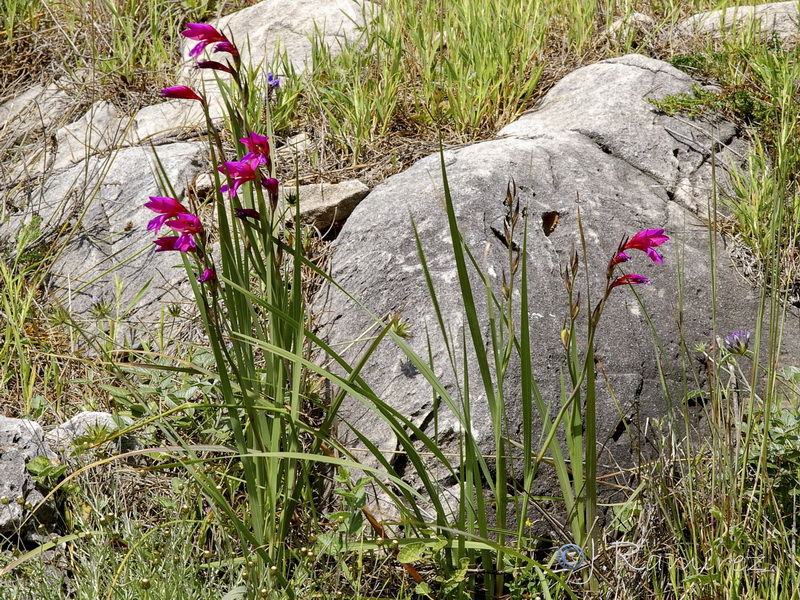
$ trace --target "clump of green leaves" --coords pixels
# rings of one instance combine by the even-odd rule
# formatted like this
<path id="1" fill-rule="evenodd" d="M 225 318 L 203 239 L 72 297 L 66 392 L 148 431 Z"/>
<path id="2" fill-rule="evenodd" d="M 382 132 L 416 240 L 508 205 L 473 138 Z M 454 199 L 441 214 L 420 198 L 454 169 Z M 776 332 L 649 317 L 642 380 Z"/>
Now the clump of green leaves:
<path id="1" fill-rule="evenodd" d="M 741 123 L 757 126 L 774 122 L 774 107 L 755 96 L 752 91 L 742 87 L 728 90 L 713 90 L 695 83 L 689 93 L 670 95 L 661 100 L 649 100 L 652 104 L 667 114 L 671 115 L 682 114 L 694 119 L 712 113 L 722 114 Z"/>
<path id="2" fill-rule="evenodd" d="M 796 407 L 775 407 L 769 415 L 759 412 L 752 416 L 757 439 L 764 439 L 763 445 L 748 448 L 743 458 L 750 467 L 748 471 L 752 477 L 758 470 L 758 465 L 762 458 L 766 476 L 770 482 L 769 494 L 770 498 L 765 499 L 764 506 L 774 519 L 782 520 L 790 529 L 796 520 L 796 514 L 800 489 L 800 410 Z M 751 481 L 754 492 L 759 488 Z"/>
<path id="3" fill-rule="evenodd" d="M 44 489 L 48 490 L 53 488 L 68 469 L 68 465 L 58 465 L 53 463 L 46 456 L 38 456 L 30 460 L 26 465 L 27 469 L 37 483 Z"/>

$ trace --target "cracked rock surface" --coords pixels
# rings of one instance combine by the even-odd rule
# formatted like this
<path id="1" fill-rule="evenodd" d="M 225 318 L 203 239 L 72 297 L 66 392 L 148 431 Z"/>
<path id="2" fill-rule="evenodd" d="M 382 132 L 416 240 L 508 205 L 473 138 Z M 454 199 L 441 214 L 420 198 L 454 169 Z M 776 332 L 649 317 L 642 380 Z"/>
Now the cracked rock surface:
<path id="1" fill-rule="evenodd" d="M 47 443 L 43 429 L 33 421 L 9 418 L 0 415 L 0 500 L 0 537 L 22 532 L 24 538 L 33 534 L 36 523 L 52 521 L 55 511 L 53 501 L 43 504 L 44 496 L 27 470 L 26 464 L 37 457 L 44 456 L 51 460 L 56 457 Z M 35 515 L 31 515 L 31 507 L 38 507 Z"/>
<path id="2" fill-rule="evenodd" d="M 159 195 L 159 169 L 163 168 L 169 180 L 181 196 L 197 175 L 207 168 L 204 143 L 170 143 L 153 149 L 137 147 L 125 148 L 108 157 L 91 156 L 54 174 L 39 187 L 29 189 L 21 210 L 0 224 L 0 244 L 10 241 L 25 226 L 35 226 L 41 233 L 40 244 L 57 244 L 61 250 L 51 268 L 49 284 L 64 306 L 72 312 L 85 315 L 104 306 L 112 311 L 117 301 L 124 311 L 121 316 L 130 327 L 125 333 L 133 343 L 156 330 L 162 303 L 189 301 L 191 294 L 184 271 L 180 267 L 182 258 L 174 253 L 154 254 L 150 247 L 153 236 L 145 227 L 154 214 L 142 206 L 148 195 Z M 60 240 L 57 235 L 61 227 L 72 234 Z M 118 287 L 114 278 L 119 278 L 123 284 Z"/>
<path id="3" fill-rule="evenodd" d="M 718 238 L 717 265 L 709 261 L 709 231 L 699 223 L 710 202 L 711 151 L 716 152 L 718 184 L 725 185 L 722 163 L 735 164 L 743 147 L 732 124 L 721 119 L 694 120 L 662 114 L 647 99 L 691 91 L 693 79 L 663 62 L 632 54 L 579 69 L 554 86 L 537 108 L 502 130 L 498 138 L 443 153 L 457 218 L 467 246 L 490 279 L 495 293 L 500 298 L 503 271 L 508 276 L 508 252 L 502 240 L 506 187 L 514 180 L 521 204 L 529 217 L 528 268 L 533 370 L 545 401 L 554 407 L 560 406 L 559 375 L 565 364 L 560 334 L 568 310 L 562 274 L 572 247 L 579 248 L 578 209 L 584 225 L 593 300 L 589 308 L 581 274 L 582 323 L 604 288 L 606 266 L 622 237 L 643 229 L 664 228 L 672 240 L 662 247 L 665 265 L 654 265 L 638 251 L 624 270 L 645 275 L 654 283 L 636 288 L 644 309 L 629 288 L 615 289 L 608 303 L 595 342 L 598 365 L 598 440 L 603 468 L 608 471 L 633 467 L 640 449 L 646 453 L 655 420 L 665 416 L 667 409 L 658 366 L 662 363 L 673 405 L 683 406 L 681 347 L 713 342 L 711 272 L 717 276 L 717 333 L 754 328 L 758 290 L 751 289 L 735 272 Z M 462 330 L 466 325 L 443 202 L 440 157 L 433 154 L 375 188 L 350 216 L 336 243 L 330 275 L 377 316 L 397 311 L 412 330 L 411 346 L 421 357 L 433 356 L 434 370 L 455 399 L 464 374 L 453 371 L 424 279 L 411 222 L 414 218 L 460 372 L 466 351 L 471 393 L 471 425 L 484 452 L 493 453 L 491 421 L 472 344 L 462 347 Z M 430 386 L 390 340 L 373 355 L 361 374 L 380 398 L 436 439 L 443 453 L 458 452 L 462 425 L 442 402 L 435 409 Z M 325 288 L 318 299 L 327 341 L 333 346 L 359 338 L 373 320 L 336 289 Z M 351 397 L 341 411 L 344 420 L 384 451 L 401 475 L 413 482 L 413 473 L 406 469 L 396 437 L 376 413 Z M 519 361 L 514 356 L 504 386 L 510 438 L 518 441 L 522 431 Z M 473 290 L 485 341 L 490 339 L 486 295 L 473 271 Z M 555 478 L 543 467 L 534 493 L 558 493 Z M 441 483 L 443 498 L 448 494 L 446 470 L 432 462 L 428 466 Z M 658 334 L 662 350 L 657 357 L 645 310 Z M 354 365 L 365 344 L 352 348 L 346 356 Z M 342 426 L 340 433 L 359 446 L 353 432 Z M 616 403 L 603 384 L 604 374 L 612 386 Z M 522 246 L 522 226 L 513 241 Z M 519 290 L 512 297 L 518 312 Z M 694 356 L 686 364 L 701 366 Z M 533 431 L 541 430 L 538 414 Z M 798 349 L 785 348 L 794 358 Z"/>

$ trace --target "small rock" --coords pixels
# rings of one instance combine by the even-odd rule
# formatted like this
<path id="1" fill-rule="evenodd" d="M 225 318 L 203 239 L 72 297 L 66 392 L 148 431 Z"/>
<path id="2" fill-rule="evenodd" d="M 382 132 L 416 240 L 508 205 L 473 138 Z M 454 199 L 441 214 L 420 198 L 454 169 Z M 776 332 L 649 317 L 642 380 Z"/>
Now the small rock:
<path id="1" fill-rule="evenodd" d="M 200 173 L 195 179 L 193 185 L 194 191 L 199 195 L 209 194 L 215 187 L 215 182 L 212 174 L 208 173 Z"/>
<path id="2" fill-rule="evenodd" d="M 301 219 L 305 222 L 311 224 L 320 229 L 329 228 L 334 222 L 346 220 L 357 206 L 369 193 L 369 188 L 359 180 L 350 180 L 335 184 L 329 184 L 325 183 L 299 186 Z M 291 195 L 296 190 L 290 186 L 284 186 L 285 191 Z"/>
<path id="3" fill-rule="evenodd" d="M 53 448 L 65 453 L 73 449 L 76 441 L 82 438 L 92 442 L 99 442 L 120 429 L 119 418 L 106 412 L 92 411 L 88 411 L 79 413 L 64 423 L 56 427 L 45 435 Z M 117 450 L 124 452 L 131 450 L 138 446 L 135 438 L 128 436 L 123 436 L 116 441 Z"/>
<path id="4" fill-rule="evenodd" d="M 288 139 L 284 145 L 277 149 L 276 154 L 278 158 L 287 161 L 293 161 L 296 156 L 301 156 L 312 150 L 314 146 L 309 136 L 305 133 L 300 133 Z"/>
<path id="5" fill-rule="evenodd" d="M 618 44 L 624 44 L 630 39 L 638 42 L 640 38 L 652 31 L 656 28 L 657 22 L 651 17 L 642 13 L 634 12 L 624 17 L 616 19 L 608 29 L 606 33 L 608 39 Z"/>

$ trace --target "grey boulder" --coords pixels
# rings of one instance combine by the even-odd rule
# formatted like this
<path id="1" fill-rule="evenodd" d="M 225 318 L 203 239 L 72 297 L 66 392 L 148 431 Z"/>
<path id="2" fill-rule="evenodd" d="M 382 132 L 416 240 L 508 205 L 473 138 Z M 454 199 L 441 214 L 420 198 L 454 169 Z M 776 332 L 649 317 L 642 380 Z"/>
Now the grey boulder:
<path id="1" fill-rule="evenodd" d="M 758 33 L 765 36 L 774 35 L 787 48 L 797 46 L 799 34 L 800 16 L 798 12 L 798 2 L 787 1 L 747 6 L 737 6 L 729 8 L 699 13 L 686 19 L 677 25 L 676 32 L 685 36 L 708 35 L 718 38 L 725 34 L 741 32 L 751 27 Z"/>
<path id="2" fill-rule="evenodd" d="M 109 317 L 128 323 L 128 331 L 117 331 L 134 343 L 139 337 L 150 339 L 158 326 L 183 326 L 181 321 L 163 323 L 160 317 L 163 304 L 191 302 L 192 296 L 177 252 L 154 253 L 153 233 L 146 231 L 147 222 L 156 215 L 144 207 L 149 195 L 170 195 L 161 185 L 161 166 L 180 200 L 199 173 L 207 169 L 205 143 L 171 143 L 154 149 L 137 147 L 125 148 L 105 157 L 91 156 L 52 176 L 41 187 L 29 189 L 20 210 L 0 225 L 0 242 L 11 243 L 25 226 L 40 232 L 39 244 L 59 246 L 51 271 L 49 284 L 66 311 L 80 318 L 93 318 L 102 321 Z"/>
<path id="3" fill-rule="evenodd" d="M 643 305 L 626 285 L 613 290 L 595 340 L 598 384 L 598 449 L 605 472 L 632 467 L 651 442 L 650 434 L 668 412 L 668 405 L 684 407 L 682 369 L 693 369 L 693 358 L 683 365 L 684 347 L 713 343 L 711 274 L 717 272 L 716 332 L 755 328 L 757 292 L 738 277 L 719 240 L 698 222 L 710 205 L 713 149 L 722 185 L 721 164 L 734 164 L 743 147 L 732 124 L 720 119 L 696 121 L 666 116 L 647 100 L 692 90 L 692 78 L 665 63 L 633 54 L 581 68 L 555 85 L 538 107 L 501 131 L 497 139 L 443 152 L 448 180 L 461 233 L 499 299 L 503 273 L 508 277 L 509 254 L 502 238 L 507 184 L 515 182 L 521 204 L 528 217 L 528 278 L 534 376 L 554 415 L 560 404 L 559 377 L 566 365 L 560 335 L 568 309 L 562 274 L 573 247 L 580 248 L 577 213 L 580 209 L 586 239 L 592 302 L 603 292 L 607 265 L 621 239 L 644 229 L 664 228 L 671 241 L 662 247 L 665 265 L 653 265 L 642 252 L 633 252 L 627 271 L 648 276 L 653 284 L 635 289 Z M 335 244 L 330 273 L 333 279 L 377 316 L 398 313 L 414 335 L 408 342 L 418 355 L 432 359 L 434 371 L 456 401 L 464 383 L 461 358 L 466 352 L 471 392 L 471 425 L 483 452 L 492 453 L 494 435 L 474 353 L 492 353 L 486 296 L 474 271 L 471 280 L 485 344 L 479 349 L 461 341 L 466 322 L 442 197 L 440 157 L 433 154 L 375 188 L 352 213 Z M 398 347 L 387 341 L 368 361 L 361 374 L 378 396 L 436 440 L 442 452 L 458 454 L 464 424 L 441 403 L 434 404 L 431 387 Z M 344 443 L 360 446 L 353 429 L 366 436 L 408 482 L 417 481 L 392 431 L 370 406 L 350 396 L 341 409 Z M 323 337 L 335 348 L 347 347 L 366 333 L 375 320 L 337 289 L 327 285 L 318 298 Z M 506 437 L 521 442 L 522 424 L 519 360 L 513 357 L 503 388 L 508 421 Z M 455 351 L 455 372 L 441 334 L 422 270 L 411 224 L 413 219 L 420 237 L 447 330 Z M 446 497 L 452 485 L 448 470 L 431 459 L 428 465 Z M 535 491 L 546 494 L 559 491 L 551 473 L 543 466 Z M 366 341 L 345 353 L 351 364 L 357 363 Z M 709 240 L 718 244 L 717 264 L 709 259 Z M 582 274 L 582 315 L 589 311 Z M 651 320 L 659 341 L 653 339 L 647 319 Z M 513 243 L 523 245 L 519 228 Z M 616 396 L 606 392 L 605 376 Z M 519 290 L 511 299 L 519 307 Z M 534 431 L 542 428 L 537 414 Z M 391 505 L 376 508 L 393 513 Z"/>

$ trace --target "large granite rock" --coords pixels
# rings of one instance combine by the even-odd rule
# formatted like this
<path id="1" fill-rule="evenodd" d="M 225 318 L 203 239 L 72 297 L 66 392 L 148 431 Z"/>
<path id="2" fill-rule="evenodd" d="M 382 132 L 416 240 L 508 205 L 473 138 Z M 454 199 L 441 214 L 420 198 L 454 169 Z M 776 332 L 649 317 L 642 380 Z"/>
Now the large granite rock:
<path id="1" fill-rule="evenodd" d="M 560 333 L 568 310 L 562 274 L 573 246 L 579 247 L 578 209 L 582 217 L 594 303 L 603 288 L 606 267 L 621 238 L 646 228 L 664 228 L 672 240 L 662 247 L 666 265 L 656 267 L 640 252 L 626 270 L 650 277 L 653 284 L 636 288 L 647 314 L 627 286 L 613 290 L 595 343 L 598 366 L 598 441 L 605 470 L 633 467 L 640 450 L 647 451 L 645 431 L 668 412 L 662 373 L 673 405 L 680 408 L 686 400 L 683 375 L 697 363 L 691 356 L 682 362 L 685 348 L 713 342 L 711 272 L 717 274 L 716 332 L 754 328 L 759 290 L 752 289 L 737 276 L 719 241 L 716 265 L 709 258 L 709 230 L 699 224 L 711 201 L 711 150 L 717 152 L 717 176 L 734 160 L 727 146 L 742 147 L 734 125 L 720 119 L 697 121 L 663 115 L 647 100 L 690 91 L 694 82 L 689 76 L 665 63 L 635 54 L 578 69 L 556 84 L 536 108 L 502 130 L 497 139 L 444 152 L 447 175 L 463 237 L 499 296 L 503 272 L 508 270 L 508 253 L 502 238 L 507 183 L 513 180 L 529 220 L 528 253 L 534 372 L 545 400 L 559 406 L 559 376 L 565 363 Z M 453 372 L 423 276 L 411 224 L 415 221 L 459 366 L 466 351 L 472 393 L 471 424 L 483 451 L 493 451 L 491 421 L 472 344 L 462 347 L 462 331 L 466 324 L 443 203 L 440 157 L 433 154 L 374 189 L 353 212 L 336 241 L 330 276 L 376 315 L 399 312 L 412 331 L 411 346 L 422 357 L 432 356 L 435 372 L 456 399 L 460 376 Z M 431 387 L 396 346 L 384 342 L 361 373 L 380 398 L 437 439 L 442 452 L 458 455 L 463 427 L 442 402 L 434 405 Z M 336 288 L 326 287 L 318 301 L 326 341 L 338 349 L 365 334 L 373 320 Z M 412 468 L 403 458 L 396 437 L 376 413 L 351 397 L 342 408 L 341 417 L 382 450 L 404 478 L 414 482 Z M 518 441 L 522 431 L 519 364 L 513 360 L 503 391 L 510 439 Z M 486 346 L 476 351 L 491 352 L 485 292 L 474 288 Z M 543 467 L 537 492 L 558 493 L 550 472 Z M 431 460 L 428 466 L 448 492 L 447 470 Z M 359 445 L 352 432 L 344 428 L 345 442 Z M 616 401 L 606 392 L 604 374 L 614 390 Z M 345 355 L 356 364 L 359 345 Z M 651 334 L 648 316 L 658 336 L 658 344 Z"/>

